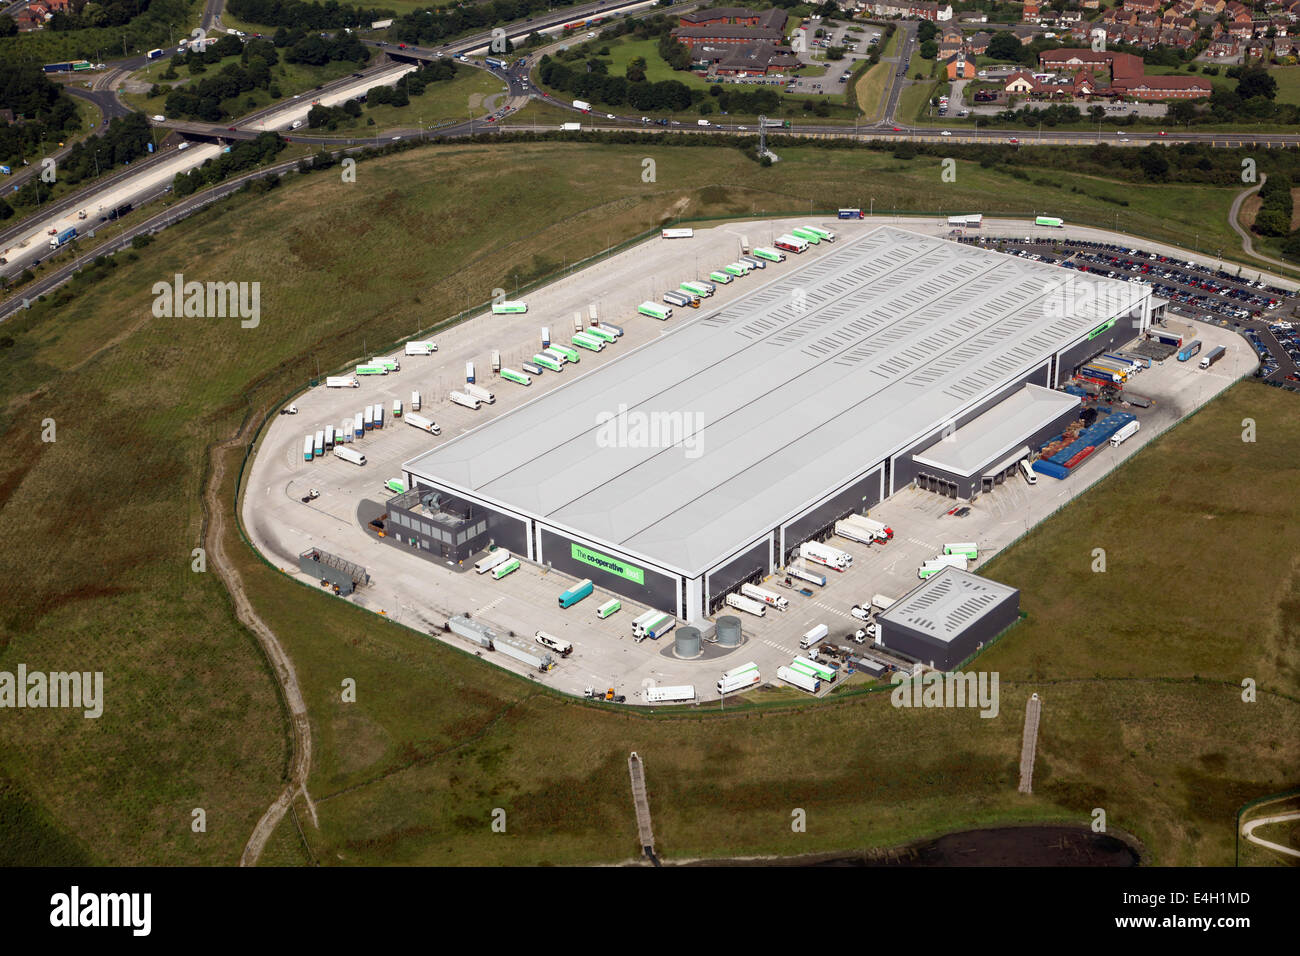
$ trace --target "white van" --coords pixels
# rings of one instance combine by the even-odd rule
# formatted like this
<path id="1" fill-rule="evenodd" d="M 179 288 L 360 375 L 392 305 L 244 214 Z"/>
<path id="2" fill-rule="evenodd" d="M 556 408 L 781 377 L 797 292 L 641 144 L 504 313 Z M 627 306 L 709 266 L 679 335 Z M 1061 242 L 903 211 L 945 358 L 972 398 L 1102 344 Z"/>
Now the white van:
<path id="1" fill-rule="evenodd" d="M 1022 459 L 1019 463 L 1020 470 L 1026 482 L 1031 485 L 1035 485 L 1037 480 L 1036 474 L 1031 468 L 1027 459 Z"/>

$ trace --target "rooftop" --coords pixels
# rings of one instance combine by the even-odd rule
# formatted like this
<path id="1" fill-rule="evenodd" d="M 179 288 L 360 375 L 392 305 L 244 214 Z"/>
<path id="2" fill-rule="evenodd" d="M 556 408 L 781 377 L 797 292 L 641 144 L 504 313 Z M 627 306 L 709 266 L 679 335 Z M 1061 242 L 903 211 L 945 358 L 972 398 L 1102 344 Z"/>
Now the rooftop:
<path id="1" fill-rule="evenodd" d="M 1097 290 L 1066 315 L 1052 304 L 1062 278 L 1053 266 L 885 226 L 822 253 L 741 279 L 752 291 L 722 307 L 686 317 L 679 309 L 667 333 L 582 376 L 571 369 L 562 385 L 406 463 L 406 470 L 447 487 L 693 577 L 875 465 L 1030 371 L 1113 315 L 1098 304 L 1108 301 L 1126 315 L 1151 288 L 1087 275 L 1073 277 Z"/>
<path id="2" fill-rule="evenodd" d="M 933 576 L 877 616 L 878 621 L 906 627 L 945 644 L 954 640 L 1008 597 L 1018 595 L 1017 589 L 949 566 Z"/>
<path id="3" fill-rule="evenodd" d="M 1080 405 L 1078 397 L 1027 383 L 1023 388 L 978 417 L 914 456 L 914 461 L 966 477 L 974 476 L 984 466 L 1022 445 L 1025 437 L 1041 429 L 1067 411 Z"/>

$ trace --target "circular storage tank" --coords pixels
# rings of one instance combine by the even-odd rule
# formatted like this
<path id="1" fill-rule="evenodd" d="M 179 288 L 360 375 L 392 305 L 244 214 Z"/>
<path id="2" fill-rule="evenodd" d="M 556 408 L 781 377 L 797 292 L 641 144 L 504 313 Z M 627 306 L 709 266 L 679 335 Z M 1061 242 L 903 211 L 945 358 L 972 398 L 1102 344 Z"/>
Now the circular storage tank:
<path id="1" fill-rule="evenodd" d="M 716 626 L 717 642 L 720 647 L 738 647 L 741 642 L 741 620 L 735 616 L 727 615 L 718 618 Z"/>
<path id="2" fill-rule="evenodd" d="M 674 653 L 677 657 L 686 659 L 698 657 L 701 652 L 701 633 L 697 627 L 685 625 L 675 629 L 675 636 Z"/>

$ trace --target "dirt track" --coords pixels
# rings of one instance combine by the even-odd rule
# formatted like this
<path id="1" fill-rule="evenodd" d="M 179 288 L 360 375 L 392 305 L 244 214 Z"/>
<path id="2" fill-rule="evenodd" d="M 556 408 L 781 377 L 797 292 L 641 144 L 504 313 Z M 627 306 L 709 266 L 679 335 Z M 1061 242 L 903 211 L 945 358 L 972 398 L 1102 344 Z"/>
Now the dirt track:
<path id="1" fill-rule="evenodd" d="M 314 824 L 318 825 L 315 807 L 306 789 L 306 782 L 311 768 L 311 731 L 306 707 L 293 665 L 273 632 L 254 610 L 244 590 L 241 577 L 228 561 L 224 547 L 228 511 L 221 506 L 220 496 L 228 461 L 248 440 L 256 425 L 257 415 L 250 415 L 236 436 L 213 447 L 211 454 L 212 470 L 204 497 L 206 525 L 202 538 L 207 558 L 231 596 L 238 620 L 255 635 L 274 671 L 284 700 L 292 718 L 292 751 L 289 779 L 284 789 L 259 820 L 248 840 L 240 859 L 240 866 L 256 866 L 267 841 L 299 793 L 303 794 Z"/>

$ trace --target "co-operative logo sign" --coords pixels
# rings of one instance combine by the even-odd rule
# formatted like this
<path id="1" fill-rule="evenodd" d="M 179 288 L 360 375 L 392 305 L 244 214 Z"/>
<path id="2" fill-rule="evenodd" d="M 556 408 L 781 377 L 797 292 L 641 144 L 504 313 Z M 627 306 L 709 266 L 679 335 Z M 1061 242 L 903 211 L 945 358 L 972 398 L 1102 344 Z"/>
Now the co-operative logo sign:
<path id="1" fill-rule="evenodd" d="M 574 559 L 625 578 L 640 585 L 644 585 L 644 570 L 608 556 L 571 543 L 571 554 Z"/>

